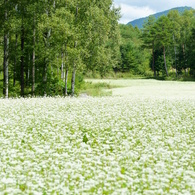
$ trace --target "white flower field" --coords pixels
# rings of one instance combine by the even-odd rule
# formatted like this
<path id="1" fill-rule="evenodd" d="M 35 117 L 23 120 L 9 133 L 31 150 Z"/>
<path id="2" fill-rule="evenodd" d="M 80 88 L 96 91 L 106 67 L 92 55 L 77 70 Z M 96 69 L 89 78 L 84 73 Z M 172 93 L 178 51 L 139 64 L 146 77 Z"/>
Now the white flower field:
<path id="1" fill-rule="evenodd" d="M 138 80 L 119 81 L 118 85 L 123 87 L 113 89 L 113 96 L 106 97 L 64 98 L 58 97 L 54 98 L 0 99 L 0 194 L 33 194 L 37 195 L 54 194 L 128 194 L 187 194 L 195 194 L 195 83 L 187 83 Z M 129 82 L 129 84 L 122 83 Z"/>

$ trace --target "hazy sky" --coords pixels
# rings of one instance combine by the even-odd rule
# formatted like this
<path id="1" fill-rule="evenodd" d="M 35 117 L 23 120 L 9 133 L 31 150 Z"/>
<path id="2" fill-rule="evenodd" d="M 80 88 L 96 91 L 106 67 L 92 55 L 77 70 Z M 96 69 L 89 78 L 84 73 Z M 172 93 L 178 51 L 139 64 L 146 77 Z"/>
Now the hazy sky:
<path id="1" fill-rule="evenodd" d="M 148 16 L 157 12 L 168 10 L 168 9 L 181 6 L 189 6 L 195 8 L 195 0 L 114 0 L 114 3 L 116 7 L 120 6 L 121 7 L 121 11 L 122 17 L 120 21 L 120 23 L 125 23 L 125 24 L 135 19 L 143 17 Z"/>

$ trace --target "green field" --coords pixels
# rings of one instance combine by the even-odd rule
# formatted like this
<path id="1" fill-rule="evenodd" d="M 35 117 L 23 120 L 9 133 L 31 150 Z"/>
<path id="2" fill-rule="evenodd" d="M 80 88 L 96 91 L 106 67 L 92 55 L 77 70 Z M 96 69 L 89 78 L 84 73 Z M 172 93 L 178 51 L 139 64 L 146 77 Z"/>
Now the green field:
<path id="1" fill-rule="evenodd" d="M 115 87 L 107 90 L 113 95 L 104 97 L 96 97 L 84 96 L 76 98 L 63 98 L 59 97 L 51 98 L 0 99 L 0 194 L 126 194 L 195 194 L 195 82 L 169 82 L 168 81 L 142 80 L 86 80 L 92 82 L 106 82 Z"/>

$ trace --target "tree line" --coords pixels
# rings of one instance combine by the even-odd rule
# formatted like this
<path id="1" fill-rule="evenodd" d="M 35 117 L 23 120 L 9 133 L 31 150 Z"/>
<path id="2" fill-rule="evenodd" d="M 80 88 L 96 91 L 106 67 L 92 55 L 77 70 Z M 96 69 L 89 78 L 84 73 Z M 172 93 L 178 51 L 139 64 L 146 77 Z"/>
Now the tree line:
<path id="1" fill-rule="evenodd" d="M 190 76 L 195 77 L 195 65 L 194 61 L 195 51 L 195 23 L 194 10 L 186 11 L 181 15 L 178 11 L 174 10 L 170 11 L 167 16 L 162 16 L 156 19 L 152 16 L 146 21 L 142 29 L 135 28 L 130 25 L 119 24 L 118 21 L 120 17 L 120 9 L 113 7 L 113 0 L 14 0 L 0 0 L 0 87 L 2 87 L 4 97 L 19 95 L 23 97 L 27 95 L 37 96 L 56 95 L 74 95 L 76 90 L 75 85 L 79 87 L 83 74 L 90 72 L 98 72 L 102 77 L 110 71 L 126 73 L 127 72 L 136 75 L 152 76 L 156 77 L 163 76 L 172 76 L 177 77 L 184 74 Z"/>
<path id="2" fill-rule="evenodd" d="M 142 75 L 144 76 L 151 75 L 151 69 L 149 65 L 150 51 L 151 50 L 147 48 L 143 48 L 143 40 L 141 39 L 142 35 L 142 31 L 139 28 L 135 27 L 135 29 L 132 25 L 128 25 L 120 24 L 120 33 L 121 37 L 120 48 L 120 55 L 121 57 L 118 66 L 114 68 L 115 72 L 129 73 L 131 75 Z"/>
<path id="3" fill-rule="evenodd" d="M 183 69 L 187 75 L 188 70 L 191 75 L 195 76 L 195 65 L 194 60 L 195 52 L 194 54 L 195 44 L 195 39 L 194 35 L 195 31 L 195 19 L 194 14 L 195 14 L 194 10 L 186 11 L 181 15 L 175 10 L 171 10 L 167 16 L 163 16 L 156 20 L 151 16 L 148 21 L 145 25 L 143 31 L 143 36 L 144 44 L 148 47 L 152 49 L 152 69 L 154 72 L 154 76 L 159 75 L 159 72 L 165 72 L 166 76 L 169 76 L 169 69 L 174 69 L 176 76 L 182 73 Z"/>
<path id="4" fill-rule="evenodd" d="M 11 94 L 20 91 L 20 95 L 24 96 L 28 94 L 41 96 L 44 95 L 62 94 L 66 95 L 69 93 L 73 96 L 75 92 L 76 72 L 79 74 L 89 70 L 98 71 L 103 75 L 118 64 L 119 56 L 119 39 L 120 35 L 119 31 L 118 22 L 120 16 L 119 9 L 115 8 L 112 0 L 20 0 L 0 0 L 0 58 L 0 78 L 3 82 L 3 93 L 6 98 Z"/>
<path id="5" fill-rule="evenodd" d="M 169 70 L 174 70 L 176 77 L 182 73 L 182 71 L 185 71 L 185 74 L 190 74 L 195 77 L 195 65 L 194 61 L 195 51 L 195 36 L 194 38 L 195 32 L 195 14 L 194 10 L 185 11 L 181 16 L 177 10 L 171 10 L 167 16 L 162 16 L 156 20 L 151 16 L 145 24 L 143 30 L 142 36 L 144 43 L 144 45 L 152 50 L 151 66 L 155 76 L 160 74 L 160 72 L 165 75 L 169 77 Z"/>
<path id="6" fill-rule="evenodd" d="M 120 25 L 120 27 L 122 42 L 120 46 L 121 60 L 117 69 L 119 71 L 126 72 L 130 72 L 137 75 L 141 75 L 150 76 L 152 70 L 154 78 L 159 76 L 164 77 L 170 76 L 176 78 L 183 75 L 195 78 L 195 64 L 194 60 L 195 54 L 195 10 L 186 10 L 181 14 L 176 10 L 171 10 L 167 16 L 163 15 L 157 19 L 153 16 L 150 16 L 144 25 L 142 29 L 134 28 L 130 25 Z"/>
<path id="7" fill-rule="evenodd" d="M 157 19 L 153 16 L 150 16 L 148 20 L 145 23 L 142 29 L 134 28 L 130 25 L 120 25 L 121 34 L 122 40 L 122 44 L 120 45 L 121 57 L 121 61 L 117 70 L 125 72 L 130 70 L 133 74 L 144 75 L 150 75 L 151 69 L 153 72 L 154 77 L 162 76 L 160 77 L 172 76 L 176 77 L 183 75 L 195 77 L 195 61 L 194 63 L 195 55 L 195 11 L 191 10 L 185 11 L 181 14 L 176 10 L 171 10 L 167 16 L 163 15 Z"/>

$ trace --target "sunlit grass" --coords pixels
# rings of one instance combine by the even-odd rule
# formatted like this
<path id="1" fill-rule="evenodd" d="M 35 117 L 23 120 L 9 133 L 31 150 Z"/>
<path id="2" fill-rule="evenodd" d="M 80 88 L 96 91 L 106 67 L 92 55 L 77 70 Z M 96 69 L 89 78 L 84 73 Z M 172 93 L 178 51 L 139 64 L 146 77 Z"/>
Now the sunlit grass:
<path id="1" fill-rule="evenodd" d="M 195 88 L 193 83 L 164 83 L 152 81 L 127 81 L 128 85 L 121 80 L 119 84 L 122 88 L 111 89 L 114 96 L 104 97 L 68 98 L 40 98 L 18 99 L 0 99 L 0 194 L 107 194 L 195 194 L 195 98 L 190 90 Z M 116 94 L 121 90 L 126 89 L 126 93 Z M 159 95 L 157 93 L 159 87 Z"/>
<path id="2" fill-rule="evenodd" d="M 110 89 L 115 87 L 116 86 L 112 86 L 107 82 L 97 82 L 88 81 L 84 82 L 81 89 L 80 90 L 80 96 L 83 96 L 84 94 L 88 96 L 98 97 L 107 96 L 111 96 L 112 94 L 112 92 L 111 91 L 107 91 L 104 89 Z"/>
<path id="3" fill-rule="evenodd" d="M 143 79 L 115 79 L 117 80 L 111 79 L 88 79 L 85 81 L 95 83 L 107 83 L 112 86 L 115 86 L 111 89 L 105 91 L 109 92 L 108 91 L 112 92 L 112 96 L 133 97 L 138 96 L 138 97 L 167 98 L 177 98 L 175 99 L 182 98 L 194 98 L 195 96 L 195 83 L 193 82 L 187 82 L 167 81 L 160 81 L 149 79 L 151 80 Z"/>

